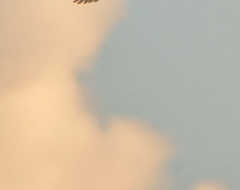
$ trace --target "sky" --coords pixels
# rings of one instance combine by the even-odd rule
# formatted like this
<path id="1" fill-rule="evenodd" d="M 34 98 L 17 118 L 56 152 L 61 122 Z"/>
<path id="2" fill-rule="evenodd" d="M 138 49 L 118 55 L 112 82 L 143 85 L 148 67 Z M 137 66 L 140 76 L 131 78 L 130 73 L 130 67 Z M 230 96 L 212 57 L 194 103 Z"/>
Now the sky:
<path id="1" fill-rule="evenodd" d="M 112 190 L 188 190 L 224 190 L 237 189 L 239 172 L 238 163 L 239 158 L 238 117 L 238 72 L 240 68 L 237 64 L 238 56 L 237 50 L 239 25 L 237 16 L 240 6 L 239 2 L 211 1 L 196 2 L 192 1 L 177 2 L 171 1 L 160 1 L 151 3 L 142 1 L 103 0 L 93 4 L 77 5 L 65 0 L 40 1 L 36 0 L 11 1 L 1 1 L 0 18 L 1 33 L 0 38 L 0 124 L 1 128 L 0 139 L 0 189 L 19 190 L 59 190 L 63 189 L 78 190 L 93 190 L 97 189 Z"/>
<path id="2" fill-rule="evenodd" d="M 117 115 L 140 118 L 152 124 L 156 128 L 169 134 L 178 152 L 169 167 L 175 181 L 173 190 L 186 190 L 193 182 L 209 179 L 221 181 L 233 189 L 240 189 L 240 166 L 239 162 L 240 158 L 239 148 L 240 140 L 239 136 L 240 132 L 240 100 L 240 88 L 239 84 L 240 78 L 240 56 L 239 52 L 240 36 L 240 19 L 239 15 L 240 9 L 240 2 L 236 0 L 231 1 L 219 0 L 202 1 L 190 0 L 179 1 L 173 0 L 146 1 L 140 0 L 132 0 L 127 2 L 127 12 L 125 18 L 112 30 L 111 34 L 104 43 L 100 54 L 90 75 L 79 75 L 86 83 L 91 85 L 91 90 L 98 95 L 98 99 L 96 111 L 104 118 L 109 115 Z"/>

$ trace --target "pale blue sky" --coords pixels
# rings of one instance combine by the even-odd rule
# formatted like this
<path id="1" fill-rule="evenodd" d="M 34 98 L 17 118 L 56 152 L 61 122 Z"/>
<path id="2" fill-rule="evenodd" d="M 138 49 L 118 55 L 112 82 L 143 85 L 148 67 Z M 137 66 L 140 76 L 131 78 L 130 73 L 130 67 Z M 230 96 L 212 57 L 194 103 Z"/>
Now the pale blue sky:
<path id="1" fill-rule="evenodd" d="M 147 0 L 130 0 L 127 5 L 128 13 L 127 17 L 115 27 L 106 41 L 91 73 L 85 80 L 104 103 L 99 105 L 98 111 L 103 117 L 113 115 L 142 118 L 150 123 L 155 127 L 168 132 L 179 152 L 169 167 L 175 182 L 174 190 L 187 190 L 194 182 L 210 179 L 219 180 L 230 186 L 232 190 L 238 190 L 240 186 L 240 50 L 240 0 L 204 0 L 200 1 L 194 0 Z"/>

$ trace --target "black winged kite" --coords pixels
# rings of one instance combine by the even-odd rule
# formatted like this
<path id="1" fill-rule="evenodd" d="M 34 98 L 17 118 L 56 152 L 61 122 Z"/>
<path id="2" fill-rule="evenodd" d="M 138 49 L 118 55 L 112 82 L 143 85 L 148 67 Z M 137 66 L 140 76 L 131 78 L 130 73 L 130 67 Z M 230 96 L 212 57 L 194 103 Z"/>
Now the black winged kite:
<path id="1" fill-rule="evenodd" d="M 82 3 L 86 4 L 87 3 L 96 2 L 100 0 L 74 0 L 73 3 L 81 4 Z"/>

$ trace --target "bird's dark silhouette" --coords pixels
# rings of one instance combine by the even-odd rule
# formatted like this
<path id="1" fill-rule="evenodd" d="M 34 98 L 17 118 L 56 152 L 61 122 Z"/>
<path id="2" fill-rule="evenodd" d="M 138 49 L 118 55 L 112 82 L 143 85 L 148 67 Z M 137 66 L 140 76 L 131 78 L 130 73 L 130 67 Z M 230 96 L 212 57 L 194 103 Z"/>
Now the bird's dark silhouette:
<path id="1" fill-rule="evenodd" d="M 100 0 L 74 0 L 73 3 L 81 4 L 82 3 L 86 4 L 87 3 L 96 2 Z"/>

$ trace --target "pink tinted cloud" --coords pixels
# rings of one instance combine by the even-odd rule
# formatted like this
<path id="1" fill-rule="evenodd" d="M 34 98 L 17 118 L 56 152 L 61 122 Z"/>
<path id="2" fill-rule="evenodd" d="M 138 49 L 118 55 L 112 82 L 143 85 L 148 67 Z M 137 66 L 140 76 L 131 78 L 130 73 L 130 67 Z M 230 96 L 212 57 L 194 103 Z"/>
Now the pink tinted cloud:
<path id="1" fill-rule="evenodd" d="M 193 190 L 228 190 L 228 188 L 223 184 L 219 182 L 211 181 L 204 181 L 206 182 L 202 182 L 197 184 L 193 187 Z"/>
<path id="2" fill-rule="evenodd" d="M 79 6 L 65 0 L 40 1 L 34 0 L 11 0 L 2 3 L 0 24 L 4 30 L 1 35 L 0 54 L 1 63 L 0 76 L 0 124 L 1 128 L 0 139 L 0 189 L 17 190 L 94 190 L 98 189 L 111 190 L 147 190 L 156 184 L 162 187 L 167 185 L 168 177 L 165 166 L 173 151 L 167 136 L 151 130 L 148 125 L 133 119 L 129 120 L 122 118 L 109 119 L 109 124 L 106 131 L 101 130 L 99 121 L 86 105 L 85 91 L 78 83 L 74 75 L 76 67 L 85 68 L 91 65 L 91 61 L 99 51 L 101 43 L 113 24 L 123 15 L 121 0 L 107 0 L 85 6 Z"/>

